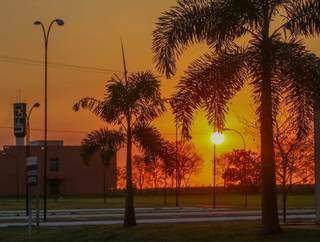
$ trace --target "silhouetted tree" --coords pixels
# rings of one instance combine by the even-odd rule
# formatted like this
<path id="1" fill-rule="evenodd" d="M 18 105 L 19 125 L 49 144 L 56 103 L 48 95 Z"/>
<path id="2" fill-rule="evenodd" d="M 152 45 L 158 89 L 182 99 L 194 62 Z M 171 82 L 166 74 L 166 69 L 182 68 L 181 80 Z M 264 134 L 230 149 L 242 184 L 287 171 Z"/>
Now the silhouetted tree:
<path id="1" fill-rule="evenodd" d="M 277 180 L 281 187 L 283 216 L 283 221 L 286 222 L 287 198 L 294 184 L 304 184 L 314 182 L 314 174 L 313 143 L 310 135 L 303 139 L 298 139 L 296 136 L 295 130 L 291 123 L 291 117 L 285 117 L 281 121 L 279 117 L 275 122 L 275 147 Z"/>
<path id="2" fill-rule="evenodd" d="M 234 150 L 231 152 L 226 153 L 219 158 L 219 160 L 224 160 L 228 165 L 223 174 L 222 173 L 222 177 L 227 180 L 227 185 L 239 185 L 243 191 L 245 186 L 250 187 L 259 187 L 260 183 L 260 160 L 258 154 L 252 151 L 248 150 Z"/>
<path id="3" fill-rule="evenodd" d="M 140 191 L 140 195 L 142 195 L 145 184 L 146 178 L 146 164 L 145 157 L 144 157 L 140 155 L 134 155 L 133 160 L 133 174 L 134 182 L 139 190 Z"/>
<path id="4" fill-rule="evenodd" d="M 124 189 L 126 185 L 126 168 L 124 167 L 117 167 L 117 188 L 120 189 Z"/>
<path id="5" fill-rule="evenodd" d="M 103 172 L 103 185 L 104 203 L 106 203 L 106 168 L 110 166 L 112 160 L 116 159 L 116 153 L 121 147 L 125 140 L 125 138 L 123 134 L 119 132 L 106 129 L 99 129 L 88 134 L 86 138 L 82 140 L 81 149 L 81 154 L 87 164 L 89 164 L 92 156 L 98 151 L 104 167 Z M 114 166 L 118 165 L 115 162 Z"/>
<path id="6" fill-rule="evenodd" d="M 225 190 L 229 184 L 228 179 L 228 177 L 225 177 L 223 174 L 229 169 L 230 165 L 227 159 L 226 158 L 225 160 L 223 155 L 221 156 L 219 156 L 216 161 L 217 163 L 217 176 L 220 176 L 223 180 L 223 186 Z"/>
<path id="7" fill-rule="evenodd" d="M 257 153 L 249 150 L 233 150 L 233 151 L 225 154 L 218 158 L 218 164 L 227 164 L 221 177 L 226 181 L 226 186 L 235 185 L 239 186 L 243 193 L 245 199 L 245 203 L 244 207 L 247 208 L 247 199 L 248 189 L 256 188 L 260 187 L 260 182 L 261 178 L 260 173 L 261 168 L 260 166 L 261 162 L 259 157 Z"/>
<path id="8" fill-rule="evenodd" d="M 162 137 L 155 127 L 150 124 L 153 120 L 161 115 L 165 110 L 164 100 L 161 97 L 160 82 L 150 71 L 140 72 L 130 74 L 129 76 L 125 75 L 125 81 L 115 75 L 106 83 L 106 93 L 103 100 L 99 100 L 89 97 L 83 98 L 74 105 L 74 110 L 77 111 L 82 108 L 87 109 L 107 123 L 118 127 L 117 131 L 120 136 L 125 136 L 125 141 L 127 154 L 126 161 L 126 199 L 125 206 L 124 227 L 136 226 L 133 191 L 132 176 L 132 148 L 133 142 L 140 149 L 150 155 L 156 154 L 161 150 L 162 142 Z"/>
<path id="9" fill-rule="evenodd" d="M 274 141 L 275 149 L 276 171 L 276 178 L 278 185 L 280 185 L 282 197 L 283 220 L 286 221 L 286 217 L 287 199 L 293 185 L 298 184 L 311 183 L 314 178 L 314 148 L 310 133 L 305 137 L 299 138 L 296 132 L 296 128 L 293 124 L 294 120 L 286 108 L 282 105 L 278 114 L 274 122 Z M 251 135 L 254 139 L 258 136 L 259 125 L 255 122 L 242 117 L 238 117 L 240 122 L 242 123 L 247 133 Z M 312 79 L 310 71 L 307 77 L 309 81 Z M 314 69 L 311 64 L 308 68 Z M 311 108 L 315 104 L 310 104 Z M 318 87 L 314 87 L 315 91 Z M 317 95 L 311 93 L 309 95 Z"/>
<path id="10" fill-rule="evenodd" d="M 182 140 L 178 142 L 178 150 L 179 166 L 177 167 L 173 165 L 172 168 L 174 168 L 174 172 L 177 173 L 178 181 L 178 186 L 179 190 L 183 185 L 187 188 L 190 184 L 191 178 L 199 172 L 202 166 L 204 161 L 195 147 L 191 142 L 188 142 Z M 176 159 L 172 159 L 173 162 Z"/>
<path id="11" fill-rule="evenodd" d="M 299 72 L 291 67 L 293 63 L 298 63 L 308 53 L 301 42 L 297 40 L 301 35 L 308 36 L 320 33 L 320 4 L 319 0 L 225 0 L 178 0 L 177 5 L 166 12 L 161 17 L 154 32 L 153 50 L 155 54 L 155 61 L 158 69 L 168 77 L 176 73 L 176 62 L 186 48 L 195 42 L 205 42 L 214 50 L 197 60 L 190 66 L 178 86 L 175 111 L 177 121 L 181 122 L 183 135 L 189 138 L 193 110 L 201 107 L 205 109 L 210 125 L 222 130 L 228 102 L 243 86 L 246 79 L 253 85 L 255 101 L 260 105 L 257 110 L 260 119 L 262 176 L 262 226 L 263 232 L 268 234 L 280 231 L 277 208 L 277 204 L 273 134 L 273 120 L 277 112 L 280 96 L 285 94 L 291 112 L 295 113 L 295 120 L 301 136 L 308 131 L 308 123 L 311 119 L 308 106 L 310 98 L 308 91 L 303 88 L 301 84 L 303 80 Z M 247 44 L 241 47 L 237 45 L 239 38 L 247 38 Z"/>

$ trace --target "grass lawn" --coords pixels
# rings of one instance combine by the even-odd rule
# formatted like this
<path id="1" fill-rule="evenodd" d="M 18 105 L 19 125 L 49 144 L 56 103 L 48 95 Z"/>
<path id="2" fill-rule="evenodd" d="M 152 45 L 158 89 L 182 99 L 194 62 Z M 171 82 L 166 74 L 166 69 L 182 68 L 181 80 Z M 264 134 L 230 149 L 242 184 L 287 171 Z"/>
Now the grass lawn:
<path id="1" fill-rule="evenodd" d="M 320 241 L 320 230 L 316 228 L 285 228 L 283 232 L 277 235 L 265 236 L 261 236 L 259 225 L 255 224 L 241 223 L 224 223 L 220 224 L 169 224 L 147 225 L 140 225 L 136 228 L 124 229 L 119 226 L 104 226 L 76 228 L 54 229 L 43 229 L 38 234 L 34 234 L 31 240 L 26 239 L 27 233 L 25 228 L 0 229 L 0 242 L 20 242 L 24 241 L 37 242 L 103 242 L 109 241 L 116 242 L 168 242 L 193 242 L 197 241 L 202 242 L 262 242 L 266 241 L 279 242 L 316 242 Z"/>
<path id="2" fill-rule="evenodd" d="M 88 208 L 119 208 L 124 206 L 124 197 L 108 197 L 106 205 L 103 203 L 103 199 L 98 197 L 65 197 L 56 201 L 53 199 L 49 199 L 48 204 L 48 209 L 65 209 Z M 211 206 L 212 202 L 212 194 L 182 194 L 180 197 L 180 206 Z M 305 193 L 307 194 L 290 194 L 288 200 L 288 208 L 302 209 L 303 208 L 314 208 L 314 198 L 313 194 Z M 225 193 L 221 194 L 217 194 L 217 207 L 223 207 L 242 208 L 244 200 L 242 194 L 228 194 Z M 135 203 L 136 207 L 160 207 L 165 206 L 164 201 L 164 197 L 160 195 L 148 195 L 144 196 L 135 196 Z M 9 210 L 24 209 L 25 201 L 22 197 L 19 202 L 14 198 L 0 198 L 0 210 Z M 253 195 L 249 195 L 248 200 L 248 209 L 259 209 L 260 205 L 260 194 L 255 194 Z M 175 195 L 168 195 L 168 202 L 166 206 L 175 206 Z M 279 203 L 279 208 L 281 208 L 281 197 L 278 195 Z"/>

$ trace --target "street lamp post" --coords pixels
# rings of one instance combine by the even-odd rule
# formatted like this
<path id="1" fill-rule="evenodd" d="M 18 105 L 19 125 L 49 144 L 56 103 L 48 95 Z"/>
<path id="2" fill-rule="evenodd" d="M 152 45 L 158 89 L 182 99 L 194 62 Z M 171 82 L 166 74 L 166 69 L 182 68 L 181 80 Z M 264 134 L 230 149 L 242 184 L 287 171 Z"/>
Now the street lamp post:
<path id="1" fill-rule="evenodd" d="M 30 109 L 26 116 L 26 158 L 30 157 L 31 152 L 30 141 L 30 118 L 33 110 L 36 108 L 40 107 L 40 103 L 37 102 L 33 104 L 33 105 Z M 29 211 L 28 207 L 29 199 L 29 195 L 28 197 L 29 191 L 29 187 L 27 179 L 27 175 L 26 178 L 26 182 L 25 186 L 26 192 L 26 214 L 28 217 Z"/>
<path id="2" fill-rule="evenodd" d="M 178 150 L 179 146 L 178 133 L 179 129 L 179 125 L 176 119 L 175 122 L 175 168 L 176 172 L 175 177 L 175 206 L 177 207 L 179 206 L 179 202 L 180 184 L 180 170 L 179 166 L 180 166 Z M 174 110 L 175 102 L 176 101 L 172 98 L 169 98 L 165 100 L 168 101 L 172 109 Z"/>
<path id="3" fill-rule="evenodd" d="M 248 198 L 247 200 L 248 195 L 247 188 L 247 164 L 245 160 L 244 167 L 244 177 L 245 181 L 244 188 L 244 197 L 245 195 L 244 207 L 247 208 L 247 202 Z M 241 132 L 237 131 L 239 130 L 229 128 L 225 128 L 224 131 L 232 131 L 236 133 L 241 137 L 243 144 L 243 148 L 244 152 L 246 150 L 246 146 L 244 137 Z"/>
<path id="4" fill-rule="evenodd" d="M 211 141 L 212 141 L 214 146 L 213 163 L 213 195 L 213 209 L 217 208 L 216 207 L 216 145 L 222 144 L 224 140 L 224 138 L 223 134 L 219 132 L 215 132 L 211 137 Z"/>
<path id="5" fill-rule="evenodd" d="M 45 128 L 44 135 L 44 173 L 43 177 L 44 183 L 43 187 L 44 205 L 44 210 L 43 215 L 44 221 L 46 221 L 47 213 L 47 112 L 48 114 L 47 108 L 48 104 L 47 99 L 47 67 L 48 61 L 47 63 L 48 50 L 48 46 L 49 36 L 51 29 L 54 24 L 56 24 L 60 26 L 64 25 L 64 21 L 61 19 L 54 19 L 49 25 L 48 29 L 46 30 L 43 23 L 40 21 L 36 21 L 35 20 L 34 25 L 40 25 L 42 29 L 44 38 L 45 56 L 44 61 L 45 67 L 44 65 L 45 71 L 44 81 L 45 83 L 45 88 L 44 92 L 45 96 L 45 117 L 44 124 Z"/>

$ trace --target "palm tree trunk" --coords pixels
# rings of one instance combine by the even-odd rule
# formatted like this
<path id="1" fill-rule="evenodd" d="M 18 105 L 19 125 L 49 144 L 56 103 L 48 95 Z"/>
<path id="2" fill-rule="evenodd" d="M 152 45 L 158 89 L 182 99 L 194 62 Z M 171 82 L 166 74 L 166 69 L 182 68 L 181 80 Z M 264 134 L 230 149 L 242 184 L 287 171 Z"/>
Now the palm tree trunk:
<path id="1" fill-rule="evenodd" d="M 284 189 L 283 194 L 283 222 L 286 223 L 286 222 L 287 208 L 286 210 L 287 206 L 287 192 L 285 187 L 282 189 Z"/>
<path id="2" fill-rule="evenodd" d="M 320 105 L 315 102 L 314 111 L 314 146 L 315 146 L 314 150 L 315 154 L 315 162 L 316 166 L 315 167 L 315 179 L 316 207 L 316 221 L 320 223 Z"/>
<path id="3" fill-rule="evenodd" d="M 165 169 L 164 173 L 165 171 L 164 186 L 164 204 L 167 205 L 167 172 Z"/>
<path id="4" fill-rule="evenodd" d="M 106 204 L 106 167 L 107 166 L 103 165 L 103 190 L 104 204 Z"/>
<path id="5" fill-rule="evenodd" d="M 128 122 L 127 139 L 127 151 L 126 172 L 126 191 L 125 212 L 124 222 L 123 226 L 126 227 L 131 227 L 136 225 L 135 213 L 134 206 L 133 187 L 132 182 L 132 135 L 131 131 L 130 122 Z"/>
<path id="6" fill-rule="evenodd" d="M 271 45 L 269 37 L 269 11 L 267 8 L 265 15 L 265 27 L 263 35 L 262 52 L 262 72 L 261 109 L 261 158 L 262 196 L 262 232 L 265 234 L 270 234 L 279 232 L 280 230 L 277 205 L 277 197 L 275 173 L 274 145 L 273 140 L 273 124 L 272 101 L 271 76 Z"/>

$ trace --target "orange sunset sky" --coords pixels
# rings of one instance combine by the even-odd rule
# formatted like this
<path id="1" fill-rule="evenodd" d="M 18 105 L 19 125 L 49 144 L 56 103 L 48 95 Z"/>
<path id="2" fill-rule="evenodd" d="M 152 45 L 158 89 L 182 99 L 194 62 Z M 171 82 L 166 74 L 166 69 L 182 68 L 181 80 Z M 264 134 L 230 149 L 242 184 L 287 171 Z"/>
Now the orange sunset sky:
<path id="1" fill-rule="evenodd" d="M 0 31 L 0 68 L 1 72 L 0 99 L 0 146 L 14 143 L 12 124 L 12 104 L 20 99 L 30 104 L 36 101 L 43 103 L 43 67 L 39 65 L 31 65 L 24 63 L 8 63 L 6 56 L 23 58 L 35 60 L 43 60 L 43 38 L 41 30 L 32 24 L 36 19 L 46 23 L 55 18 L 63 18 L 66 26 L 60 27 L 55 26 L 51 33 L 49 47 L 49 61 L 75 65 L 87 66 L 121 71 L 122 67 L 121 60 L 120 37 L 123 39 L 126 51 L 128 68 L 130 72 L 149 69 L 158 74 L 152 61 L 153 56 L 151 51 L 152 35 L 156 21 L 163 11 L 175 4 L 176 0 L 34 0 L 30 1 L 12 0 L 1 0 Z M 103 123 L 85 111 L 78 113 L 73 112 L 72 105 L 80 98 L 84 96 L 102 97 L 104 92 L 104 84 L 113 72 L 92 72 L 49 67 L 49 129 L 57 131 L 49 133 L 49 139 L 63 139 L 67 145 L 78 145 L 86 132 L 101 127 Z M 205 165 L 194 183 L 201 185 L 211 183 L 211 168 L 212 146 L 209 139 L 212 131 L 200 111 L 195 113 L 195 120 L 192 132 L 194 143 L 205 160 Z M 250 88 L 246 87 L 232 100 L 226 126 L 244 132 L 248 148 L 257 149 L 259 141 L 254 142 L 251 136 L 245 133 L 237 118 L 237 114 L 253 121 L 254 117 Z M 188 64 L 195 58 L 201 55 L 207 48 L 203 45 L 197 45 L 185 52 L 179 63 L 179 70 L 176 76 L 170 80 L 162 78 L 163 95 L 170 98 L 179 77 Z M 155 122 L 166 138 L 173 139 L 175 131 L 172 115 L 168 113 Z M 226 141 L 218 147 L 218 154 L 237 148 L 243 148 L 240 137 L 230 132 L 226 137 Z M 31 124 L 33 129 L 43 129 L 43 107 L 33 113 Z M 314 38 L 306 41 L 308 48 L 320 55 L 319 38 Z M 44 133 L 37 131 L 32 131 L 32 139 L 42 139 Z M 118 156 L 119 163 L 123 164 L 123 149 Z M 64 132 L 60 130 L 75 131 L 77 132 Z"/>

